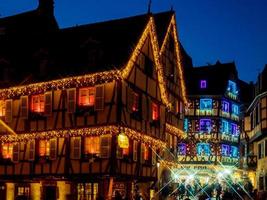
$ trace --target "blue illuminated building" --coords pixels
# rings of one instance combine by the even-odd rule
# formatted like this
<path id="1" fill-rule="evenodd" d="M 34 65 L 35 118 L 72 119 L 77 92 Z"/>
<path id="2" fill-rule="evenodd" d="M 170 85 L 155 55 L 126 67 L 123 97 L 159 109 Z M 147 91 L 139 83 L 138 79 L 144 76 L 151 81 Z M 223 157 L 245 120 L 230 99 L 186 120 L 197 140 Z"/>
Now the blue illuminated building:
<path id="1" fill-rule="evenodd" d="M 218 62 L 214 65 L 199 67 L 190 67 L 185 70 L 189 103 L 188 107 L 185 112 L 184 129 L 187 135 L 187 138 L 181 141 L 177 148 L 179 153 L 178 161 L 186 165 L 187 164 L 191 166 L 200 165 L 214 165 L 218 166 L 222 165 L 226 167 L 238 167 L 240 159 L 239 142 L 240 133 L 242 128 L 240 120 L 242 116 L 244 95 L 249 85 L 238 78 L 236 67 L 234 63 L 230 63 L 222 64 Z"/>

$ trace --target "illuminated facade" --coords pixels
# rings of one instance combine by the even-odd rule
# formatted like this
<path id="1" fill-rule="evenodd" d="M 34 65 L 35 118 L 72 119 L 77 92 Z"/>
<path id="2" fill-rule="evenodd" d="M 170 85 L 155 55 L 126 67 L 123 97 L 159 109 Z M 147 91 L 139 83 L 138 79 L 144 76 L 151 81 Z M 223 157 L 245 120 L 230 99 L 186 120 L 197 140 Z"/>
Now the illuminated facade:
<path id="1" fill-rule="evenodd" d="M 78 200 L 94 200 L 101 195 L 106 199 L 111 199 L 118 190 L 122 196 L 130 198 L 138 192 L 147 198 L 154 196 L 156 186 L 163 183 L 161 176 L 164 166 L 159 163 L 164 161 L 174 163 L 177 157 L 176 144 L 184 136 L 183 127 L 184 105 L 187 101 L 183 72 L 183 50 L 179 44 L 176 30 L 175 15 L 173 11 L 153 15 L 149 14 L 105 22 L 63 29 L 59 29 L 53 15 L 53 0 L 39 0 L 39 6 L 36 10 L 5 18 L 0 18 L 1 41 L 0 65 L 3 69 L 0 93 L 0 113 L 1 117 L 0 136 L 1 145 L 0 168 L 0 195 L 2 199 L 12 200 L 18 197 L 35 200 L 63 200 L 67 199 Z"/>
<path id="2" fill-rule="evenodd" d="M 242 166 L 245 171 L 252 182 L 254 187 L 258 189 L 259 193 L 267 192 L 267 168 L 266 164 L 267 148 L 267 142 L 266 138 L 267 128 L 267 69 L 266 65 L 264 69 L 259 75 L 256 83 L 254 86 L 254 98 L 252 102 L 246 111 L 245 115 L 244 124 L 244 130 L 241 136 L 242 152 Z"/>
<path id="3" fill-rule="evenodd" d="M 186 109 L 184 123 L 184 130 L 188 136 L 178 144 L 178 163 L 181 170 L 187 169 L 180 173 L 183 178 L 189 173 L 195 173 L 198 178 L 203 179 L 207 181 L 207 175 L 215 177 L 226 169 L 236 172 L 239 165 L 240 156 L 239 147 L 239 140 L 241 129 L 241 117 L 243 107 L 242 100 L 240 93 L 242 93 L 241 88 L 247 84 L 239 80 L 234 63 L 222 64 L 218 62 L 214 65 L 206 66 L 202 67 L 188 68 L 186 72 L 187 85 L 189 96 L 188 108 Z"/>

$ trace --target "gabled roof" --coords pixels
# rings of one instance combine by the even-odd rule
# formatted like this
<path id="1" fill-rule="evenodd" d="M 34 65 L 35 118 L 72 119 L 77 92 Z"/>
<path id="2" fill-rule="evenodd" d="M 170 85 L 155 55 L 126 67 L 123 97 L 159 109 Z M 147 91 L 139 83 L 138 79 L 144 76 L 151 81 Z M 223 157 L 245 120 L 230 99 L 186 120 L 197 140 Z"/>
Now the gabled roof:
<path id="1" fill-rule="evenodd" d="M 188 68 L 185 71 L 185 76 L 186 78 L 188 95 L 222 95 L 225 93 L 227 86 L 228 80 L 238 80 L 238 76 L 236 68 L 235 63 L 223 63 L 223 64 L 218 61 L 216 64 L 212 65 L 198 67 Z M 205 89 L 200 89 L 200 80 L 206 80 L 207 82 L 207 88 Z"/>
<path id="2" fill-rule="evenodd" d="M 30 34 L 7 34 L 0 37 L 1 46 L 0 47 L 0 58 L 7 60 L 10 64 L 10 78 L 14 81 L 13 86 L 22 82 L 29 83 L 83 74 L 109 70 L 109 69 L 120 68 L 125 65 L 144 30 L 150 18 L 151 14 L 145 14 L 137 16 L 97 23 L 67 28 L 59 30 L 42 33 L 38 31 Z M 10 24 L 10 27 L 15 26 L 21 27 L 15 23 L 16 20 L 24 22 L 28 17 L 33 21 L 27 25 L 35 24 L 34 16 L 38 14 L 38 10 L 17 15 L 5 18 L 0 21 L 0 24 Z M 169 19 L 174 12 L 164 12 L 153 15 L 157 18 L 157 27 L 162 27 L 157 30 L 158 37 L 162 37 L 166 32 L 164 27 L 168 27 Z M 40 69 L 40 61 L 46 63 L 45 69 Z"/>

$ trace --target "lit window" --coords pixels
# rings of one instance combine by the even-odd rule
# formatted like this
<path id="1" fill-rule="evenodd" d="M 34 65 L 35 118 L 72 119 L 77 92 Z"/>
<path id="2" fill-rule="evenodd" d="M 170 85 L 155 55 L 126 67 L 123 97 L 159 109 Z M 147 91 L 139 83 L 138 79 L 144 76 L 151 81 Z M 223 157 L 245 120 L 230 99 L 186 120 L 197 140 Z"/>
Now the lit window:
<path id="1" fill-rule="evenodd" d="M 4 159 L 10 159 L 12 158 L 13 150 L 13 145 L 10 143 L 5 143 L 3 144 L 2 145 L 2 155 Z"/>
<path id="2" fill-rule="evenodd" d="M 237 136 L 239 135 L 239 130 L 237 124 L 231 123 L 231 131 L 232 135 Z"/>
<path id="3" fill-rule="evenodd" d="M 212 108 L 212 99 L 200 99 L 200 109 L 203 110 L 211 110 Z"/>
<path id="4" fill-rule="evenodd" d="M 222 120 L 221 128 L 221 132 L 224 133 L 229 133 L 229 125 L 228 121 L 224 120 Z"/>
<path id="5" fill-rule="evenodd" d="M 200 119 L 200 132 L 204 132 L 209 133 L 211 132 L 211 120 L 209 119 Z"/>
<path id="6" fill-rule="evenodd" d="M 231 156 L 236 158 L 236 156 L 237 158 L 239 154 L 238 151 L 238 147 L 234 146 L 231 146 Z"/>
<path id="7" fill-rule="evenodd" d="M 184 143 L 179 143 L 178 146 L 178 155 L 186 155 L 186 144 Z"/>
<path id="8" fill-rule="evenodd" d="M 152 103 L 152 120 L 156 121 L 159 120 L 159 105 L 155 103 Z"/>
<path id="9" fill-rule="evenodd" d="M 232 93 L 233 94 L 237 94 L 237 88 L 236 83 L 230 80 L 228 82 L 228 89 L 227 87 L 228 92 Z"/>
<path id="10" fill-rule="evenodd" d="M 39 156 L 49 156 L 50 154 L 50 144 L 48 140 L 40 140 L 39 143 Z"/>
<path id="11" fill-rule="evenodd" d="M 98 183 L 78 183 L 77 188 L 77 192 L 78 196 L 77 200 L 96 200 L 98 196 Z"/>
<path id="12" fill-rule="evenodd" d="M 228 145 L 222 144 L 221 148 L 221 152 L 222 156 L 229 156 L 230 154 L 230 146 Z"/>
<path id="13" fill-rule="evenodd" d="M 139 103 L 140 99 L 140 95 L 138 93 L 134 93 L 133 97 L 133 101 L 132 110 L 133 112 L 137 112 L 141 109 L 140 108 L 139 105 L 140 107 Z"/>
<path id="14" fill-rule="evenodd" d="M 229 102 L 225 101 L 222 101 L 222 111 L 225 112 L 229 113 Z"/>
<path id="15" fill-rule="evenodd" d="M 205 80 L 200 80 L 200 88 L 203 89 L 207 88 L 207 81 Z"/>
<path id="16" fill-rule="evenodd" d="M 31 98 L 31 111 L 34 112 L 39 113 L 43 113 L 44 111 L 44 94 L 40 94 L 38 95 L 33 95 Z"/>
<path id="17" fill-rule="evenodd" d="M 86 137 L 85 140 L 85 146 L 84 151 L 85 149 L 85 154 L 100 154 L 100 137 Z"/>
<path id="18" fill-rule="evenodd" d="M 28 186 L 18 186 L 17 189 L 17 196 L 22 196 L 29 197 L 30 194 L 29 190 L 30 192 L 30 187 Z"/>
<path id="19" fill-rule="evenodd" d="M 79 91 L 79 105 L 82 106 L 94 106 L 95 102 L 95 88 L 93 87 L 91 88 L 80 88 Z"/>
<path id="20" fill-rule="evenodd" d="M 198 143 L 197 146 L 197 154 L 200 156 L 209 156 L 210 154 L 210 145 L 207 143 Z"/>
<path id="21" fill-rule="evenodd" d="M 0 103 L 0 117 L 6 116 L 5 115 L 5 101 L 1 100 Z"/>
<path id="22" fill-rule="evenodd" d="M 188 132 L 188 118 L 185 118 L 184 121 L 184 131 L 187 132 Z"/>
<path id="23" fill-rule="evenodd" d="M 239 106 L 235 104 L 232 104 L 232 113 L 235 115 L 239 115 Z"/>
<path id="24" fill-rule="evenodd" d="M 142 143 L 143 147 L 143 158 L 145 161 L 149 160 L 149 149 L 147 145 L 143 144 Z"/>

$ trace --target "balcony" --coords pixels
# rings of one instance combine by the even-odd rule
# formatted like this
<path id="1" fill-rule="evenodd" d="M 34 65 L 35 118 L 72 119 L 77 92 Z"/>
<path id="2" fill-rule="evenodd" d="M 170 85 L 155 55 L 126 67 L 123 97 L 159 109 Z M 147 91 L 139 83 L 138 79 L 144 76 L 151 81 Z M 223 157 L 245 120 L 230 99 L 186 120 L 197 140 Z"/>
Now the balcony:
<path id="1" fill-rule="evenodd" d="M 240 160 L 240 168 L 245 169 L 251 170 L 255 170 L 257 167 L 257 156 L 255 155 L 249 155 L 251 156 L 242 157 Z"/>

